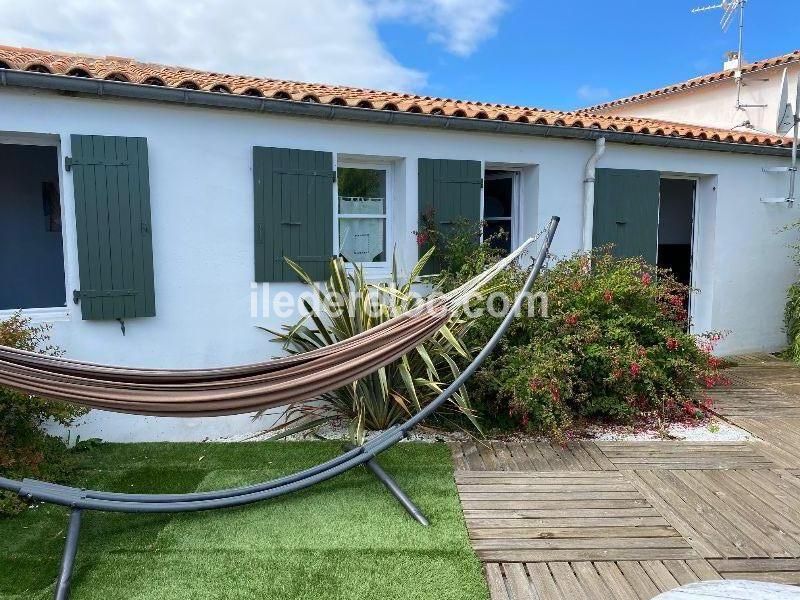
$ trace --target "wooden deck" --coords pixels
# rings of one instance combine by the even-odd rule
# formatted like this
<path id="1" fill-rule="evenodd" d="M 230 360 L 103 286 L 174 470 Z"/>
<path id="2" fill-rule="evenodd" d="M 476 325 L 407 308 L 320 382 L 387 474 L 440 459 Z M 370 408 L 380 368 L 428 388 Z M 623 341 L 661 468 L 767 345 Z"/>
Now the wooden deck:
<path id="1" fill-rule="evenodd" d="M 645 442 L 575 441 L 563 447 L 547 442 L 451 443 L 460 497 L 473 546 L 483 563 L 493 600 L 582 600 L 647 599 L 686 583 L 710 579 L 751 579 L 800 585 L 800 368 L 770 356 L 752 355 L 738 358 L 738 365 L 730 370 L 733 385 L 713 392 L 716 410 L 723 417 L 759 438 L 748 442 L 707 443 L 671 441 Z"/>

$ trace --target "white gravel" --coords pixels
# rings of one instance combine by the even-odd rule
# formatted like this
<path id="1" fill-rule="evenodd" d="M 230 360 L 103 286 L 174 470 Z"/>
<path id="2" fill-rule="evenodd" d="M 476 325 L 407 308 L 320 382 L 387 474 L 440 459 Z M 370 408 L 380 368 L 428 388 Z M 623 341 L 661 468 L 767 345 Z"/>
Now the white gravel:
<path id="1" fill-rule="evenodd" d="M 621 426 L 590 427 L 583 438 L 610 441 L 681 440 L 710 442 L 719 441 L 745 441 L 754 438 L 751 434 L 717 418 L 694 425 L 676 424 L 670 425 L 664 432 L 654 429 L 644 430 Z M 315 430 L 289 436 L 285 439 L 289 441 L 338 440 L 349 440 L 349 433 L 346 425 L 339 423 L 330 423 L 317 428 Z M 453 441 L 468 441 L 473 438 L 466 432 L 447 432 L 418 426 L 405 441 L 431 443 Z M 211 442 L 251 442 L 264 441 L 275 435 L 275 432 L 265 432 L 257 434 L 246 434 L 207 440 Z M 536 439 L 532 436 L 513 434 L 504 438 L 524 441 Z M 367 432 L 368 440 L 381 432 Z"/>
<path id="2" fill-rule="evenodd" d="M 648 430 L 634 430 L 629 427 L 617 427 L 593 428 L 588 431 L 593 440 L 638 441 L 672 439 L 694 441 L 712 442 L 717 441 L 748 441 L 754 437 L 746 431 L 724 421 L 712 419 L 696 425 L 672 424 L 663 433 L 654 429 Z"/>

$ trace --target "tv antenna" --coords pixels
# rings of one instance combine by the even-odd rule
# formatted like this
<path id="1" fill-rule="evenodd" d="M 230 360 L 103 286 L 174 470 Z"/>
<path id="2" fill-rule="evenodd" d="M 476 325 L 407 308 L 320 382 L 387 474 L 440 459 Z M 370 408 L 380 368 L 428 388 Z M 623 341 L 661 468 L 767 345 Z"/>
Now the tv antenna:
<path id="1" fill-rule="evenodd" d="M 800 77 L 798 77 L 794 107 L 789 100 L 788 69 L 784 68 L 781 86 L 780 99 L 778 105 L 776 124 L 776 130 L 778 134 L 784 136 L 794 129 L 791 163 L 790 167 L 774 167 L 762 169 L 768 173 L 787 173 L 789 178 L 789 191 L 787 198 L 766 198 L 761 201 L 768 202 L 782 202 L 793 203 L 796 199 L 796 185 L 798 166 L 797 162 L 798 156 L 798 141 L 800 137 Z"/>
<path id="2" fill-rule="evenodd" d="M 743 65 L 744 19 L 744 11 L 747 0 L 723 0 L 717 4 L 698 7 L 692 10 L 693 14 L 702 13 L 722 9 L 723 13 L 720 21 L 720 25 L 723 32 L 727 32 L 731 25 L 738 10 L 738 50 L 736 54 L 736 65 L 734 76 L 737 86 L 736 111 L 744 111 L 748 108 L 767 108 L 765 104 L 743 104 L 741 100 L 743 86 L 744 86 L 742 69 Z M 754 128 L 750 120 L 746 119 L 739 127 Z"/>

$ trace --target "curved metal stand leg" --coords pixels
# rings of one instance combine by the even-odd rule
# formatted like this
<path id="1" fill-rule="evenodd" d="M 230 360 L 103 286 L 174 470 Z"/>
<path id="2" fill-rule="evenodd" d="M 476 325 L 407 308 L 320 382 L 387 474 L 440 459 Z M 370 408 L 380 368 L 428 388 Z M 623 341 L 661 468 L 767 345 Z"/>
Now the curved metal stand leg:
<path id="1" fill-rule="evenodd" d="M 69 600 L 71 577 L 77 550 L 79 533 L 81 518 L 81 510 L 75 508 L 71 511 L 64 552 L 62 559 L 61 568 L 54 595 L 55 600 Z"/>
<path id="2" fill-rule="evenodd" d="M 365 462 L 365 467 L 381 482 L 415 520 L 423 526 L 429 526 L 429 522 L 422 512 L 399 486 L 393 478 L 380 466 L 375 458 Z M 344 449 L 349 450 L 353 448 L 351 444 L 346 444 Z"/>
<path id="3" fill-rule="evenodd" d="M 373 459 L 364 464 L 384 485 L 389 490 L 412 517 L 423 526 L 429 526 L 429 521 L 421 511 L 411 500 L 399 486 L 393 478 L 385 472 L 375 459 Z"/>

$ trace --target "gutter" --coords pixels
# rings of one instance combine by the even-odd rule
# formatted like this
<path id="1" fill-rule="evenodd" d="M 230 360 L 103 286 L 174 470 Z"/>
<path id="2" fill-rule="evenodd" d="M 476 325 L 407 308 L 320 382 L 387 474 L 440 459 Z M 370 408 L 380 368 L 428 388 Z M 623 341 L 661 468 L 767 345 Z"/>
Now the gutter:
<path id="1" fill-rule="evenodd" d="M 588 160 L 585 168 L 584 183 L 583 223 L 582 248 L 583 252 L 590 252 L 593 247 L 593 218 L 595 198 L 596 165 L 605 152 L 605 138 L 598 138 L 596 142 L 595 150 L 592 156 Z"/>
<path id="2" fill-rule="evenodd" d="M 44 90 L 95 97 L 145 100 L 209 108 L 224 108 L 279 115 L 389 125 L 437 128 L 457 131 L 535 136 L 563 139 L 597 140 L 604 137 L 608 142 L 660 147 L 787 157 L 791 157 L 791 149 L 786 147 L 764 146 L 615 131 L 601 129 L 529 124 L 506 121 L 444 116 L 371 109 L 211 92 L 60 75 L 0 69 L 0 87 Z"/>

